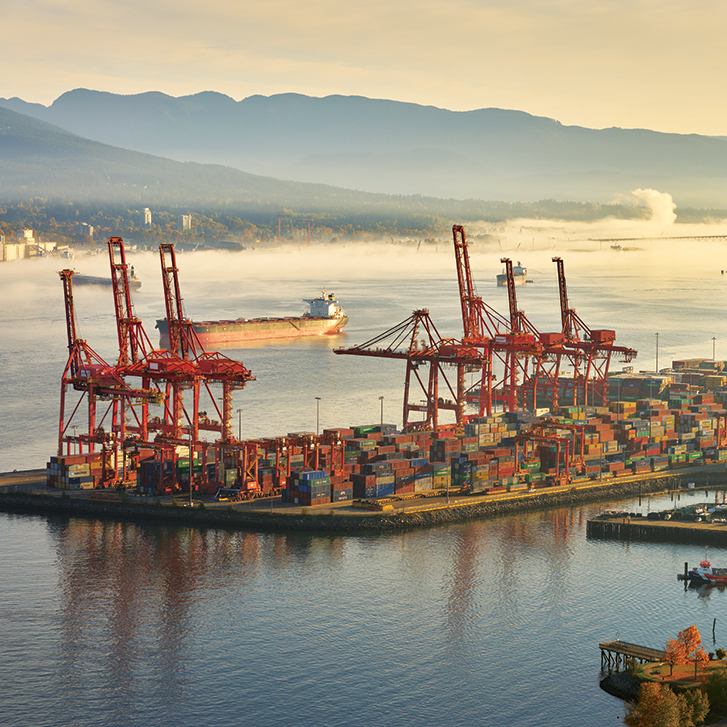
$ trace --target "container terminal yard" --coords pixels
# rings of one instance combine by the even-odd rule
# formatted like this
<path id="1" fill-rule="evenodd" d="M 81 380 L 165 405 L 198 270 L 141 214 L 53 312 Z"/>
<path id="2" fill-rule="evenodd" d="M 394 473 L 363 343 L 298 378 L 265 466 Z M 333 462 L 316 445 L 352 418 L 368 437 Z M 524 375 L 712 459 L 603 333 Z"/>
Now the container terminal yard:
<path id="1" fill-rule="evenodd" d="M 415 310 L 411 317 L 363 344 L 334 351 L 338 354 L 398 359 L 406 364 L 402 430 L 383 422 L 326 429 L 322 434 L 301 431 L 272 439 L 240 440 L 232 435 L 233 396 L 255 378 L 242 362 L 203 349 L 182 309 L 181 285 L 173 245 L 159 245 L 170 346 L 165 350 L 154 348 L 133 308 L 128 268 L 122 238 L 109 238 L 108 246 L 119 352 L 116 364 L 106 363 L 76 331 L 72 270 L 61 271 L 70 355 L 61 380 L 58 448 L 42 477 L 46 492 L 62 498 L 43 498 L 46 504 L 93 502 L 96 506 L 113 498 L 157 509 L 165 505 L 197 505 L 196 510 L 257 513 L 275 509 L 276 516 L 347 513 L 359 520 L 440 511 L 468 516 L 519 508 L 673 487 L 686 479 L 720 485 L 727 463 L 726 362 L 703 359 L 680 360 L 658 373 L 635 374 L 629 366 L 614 374 L 611 362 L 631 363 L 637 351 L 615 344 L 615 330 L 590 329 L 569 305 L 563 261 L 554 257 L 558 275 L 562 329 L 553 333 L 539 332 L 518 308 L 511 260 L 503 258 L 508 290 L 508 316 L 495 311 L 475 293 L 464 228 L 452 227 L 463 327 L 462 339 L 441 338 L 427 310 Z M 0 491 L 37 484 L 37 474 L 0 476 Z M 4 496 L 0 509 L 15 507 Z M 175 508 L 189 519 L 190 509 Z"/>

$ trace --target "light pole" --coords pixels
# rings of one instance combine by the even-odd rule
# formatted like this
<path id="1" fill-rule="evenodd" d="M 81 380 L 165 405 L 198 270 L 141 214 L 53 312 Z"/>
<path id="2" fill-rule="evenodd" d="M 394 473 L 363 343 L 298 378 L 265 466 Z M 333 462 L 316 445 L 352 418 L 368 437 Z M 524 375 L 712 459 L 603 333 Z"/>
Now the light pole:
<path id="1" fill-rule="evenodd" d="M 320 403 L 321 397 L 315 397 L 316 403 L 316 434 L 318 437 L 319 431 L 319 421 L 320 407 Z"/>
<path id="2" fill-rule="evenodd" d="M 656 367 L 656 372 L 658 375 L 659 369 L 658 359 L 659 357 L 659 334 L 658 331 L 655 335 L 656 339 L 655 359 Z"/>
<path id="3" fill-rule="evenodd" d="M 237 411 L 238 415 L 238 441 L 241 441 L 241 417 L 242 409 L 238 407 Z"/>
<path id="4" fill-rule="evenodd" d="M 712 337 L 713 347 L 713 361 L 716 361 L 716 337 Z"/>
<path id="5" fill-rule="evenodd" d="M 194 455 L 192 443 L 192 430 L 190 426 L 189 431 L 189 507 L 192 507 L 192 496 L 193 474 L 193 461 Z"/>
<path id="6" fill-rule="evenodd" d="M 380 419 L 381 427 L 383 427 L 384 419 L 384 396 L 379 396 L 381 415 Z"/>

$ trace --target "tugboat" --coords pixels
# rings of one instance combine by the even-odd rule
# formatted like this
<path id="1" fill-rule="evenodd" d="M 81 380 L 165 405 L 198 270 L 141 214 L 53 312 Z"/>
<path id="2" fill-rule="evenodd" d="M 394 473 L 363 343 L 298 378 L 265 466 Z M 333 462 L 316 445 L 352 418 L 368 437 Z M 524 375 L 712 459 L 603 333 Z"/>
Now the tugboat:
<path id="1" fill-rule="evenodd" d="M 691 584 L 699 585 L 700 584 L 727 584 L 727 568 L 712 568 L 709 560 L 702 560 L 698 566 L 689 570 L 687 576 Z"/>

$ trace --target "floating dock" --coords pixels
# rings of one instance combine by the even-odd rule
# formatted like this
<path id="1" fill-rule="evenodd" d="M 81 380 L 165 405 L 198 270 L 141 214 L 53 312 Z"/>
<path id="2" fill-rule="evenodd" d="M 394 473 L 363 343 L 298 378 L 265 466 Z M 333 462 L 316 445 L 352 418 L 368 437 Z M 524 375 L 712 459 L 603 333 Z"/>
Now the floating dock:
<path id="1" fill-rule="evenodd" d="M 646 518 L 626 515 L 603 515 L 587 522 L 587 537 L 593 539 L 603 539 L 627 541 L 666 542 L 706 545 L 727 546 L 727 524 L 703 522 L 682 522 L 671 520 L 650 520 Z"/>

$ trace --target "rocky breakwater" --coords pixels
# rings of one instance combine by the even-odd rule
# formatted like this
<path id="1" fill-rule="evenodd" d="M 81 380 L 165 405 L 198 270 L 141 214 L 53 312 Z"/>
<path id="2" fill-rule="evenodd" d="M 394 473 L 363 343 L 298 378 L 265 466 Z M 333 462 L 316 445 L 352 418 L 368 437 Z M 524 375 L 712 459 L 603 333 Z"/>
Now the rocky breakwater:
<path id="1" fill-rule="evenodd" d="M 242 505 L 201 504 L 191 507 L 143 498 L 104 499 L 98 496 L 70 497 L 46 494 L 5 493 L 0 495 L 0 510 L 7 512 L 136 521 L 153 521 L 185 526 L 263 530 L 268 531 L 307 531 L 348 533 L 387 532 L 481 519 L 519 512 L 540 510 L 608 499 L 619 499 L 641 493 L 664 490 L 664 481 L 646 479 L 626 482 L 621 481 L 580 483 L 569 487 L 547 488 L 501 496 L 460 496 L 448 504 L 444 501 L 420 504 L 409 500 L 403 508 L 380 512 L 357 510 L 350 505 L 338 508 L 324 507 L 267 509 Z"/>

